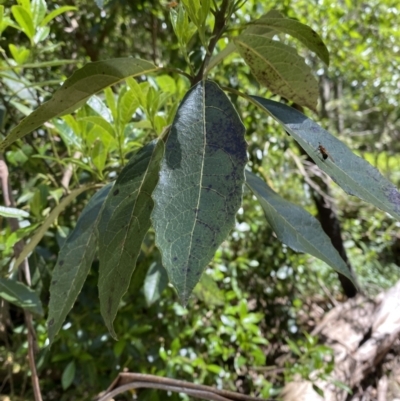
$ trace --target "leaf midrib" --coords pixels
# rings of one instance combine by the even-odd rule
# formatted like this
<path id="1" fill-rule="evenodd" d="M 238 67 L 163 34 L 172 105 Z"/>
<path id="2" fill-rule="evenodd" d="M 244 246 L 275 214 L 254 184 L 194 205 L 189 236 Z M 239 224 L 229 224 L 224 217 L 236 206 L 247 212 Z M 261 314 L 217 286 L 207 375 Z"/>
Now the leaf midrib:
<path id="1" fill-rule="evenodd" d="M 188 256 L 187 257 L 187 267 L 185 267 L 184 282 L 183 299 L 187 300 L 186 299 L 187 282 L 188 272 L 188 265 L 192 249 L 193 239 L 194 230 L 196 225 L 200 202 L 201 196 L 203 176 L 205 156 L 206 151 L 207 139 L 206 131 L 205 108 L 206 110 L 205 101 L 205 85 L 203 80 L 202 87 L 202 96 L 203 94 L 202 103 L 202 118 L 204 138 L 203 144 L 202 155 L 202 162 L 200 172 L 200 178 L 199 189 L 196 208 L 190 239 Z"/>
<path id="2" fill-rule="evenodd" d="M 147 166 L 139 187 L 132 193 L 137 193 L 129 220 L 128 229 L 127 229 L 123 239 L 123 246 L 121 247 L 121 251 L 119 254 L 118 261 L 115 267 L 109 270 L 108 274 L 107 276 L 111 274 L 114 270 L 119 268 L 121 264 L 122 255 L 123 255 L 127 241 L 126 240 L 133 223 L 134 219 L 135 220 L 139 223 L 137 224 L 140 225 L 138 217 L 134 215 L 138 200 L 139 196 L 141 193 L 142 186 L 143 186 L 145 181 L 151 164 L 152 158 L 152 156 L 150 156 L 148 165 Z M 125 201 L 127 197 L 124 197 L 123 201 Z M 153 151 L 154 153 L 154 148 Z M 145 192 L 144 190 L 143 193 Z"/>

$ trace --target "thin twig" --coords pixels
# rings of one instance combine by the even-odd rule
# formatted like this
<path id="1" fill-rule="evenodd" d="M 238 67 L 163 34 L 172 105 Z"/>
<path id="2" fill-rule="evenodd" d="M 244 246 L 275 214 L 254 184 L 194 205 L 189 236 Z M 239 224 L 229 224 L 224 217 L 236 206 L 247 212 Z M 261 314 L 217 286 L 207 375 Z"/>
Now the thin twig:
<path id="1" fill-rule="evenodd" d="M 184 387 L 167 385 L 168 384 L 161 384 L 145 382 L 136 382 L 132 383 L 129 383 L 119 387 L 104 396 L 97 401 L 106 401 L 111 399 L 115 396 L 124 392 L 131 389 L 144 388 L 149 388 L 188 394 L 197 398 L 213 401 L 231 401 L 231 399 L 226 398 L 212 392 L 201 390 L 195 390 Z"/>
<path id="2" fill-rule="evenodd" d="M 186 73 L 186 72 L 176 68 L 167 67 L 163 67 L 159 69 L 159 72 L 165 72 L 176 73 L 184 76 L 190 80 L 194 79 L 193 78 L 190 74 Z"/>
<path id="3" fill-rule="evenodd" d="M 63 176 L 61 180 L 61 184 L 67 192 L 68 190 L 70 181 L 72 177 L 74 171 L 74 167 L 72 163 L 69 163 L 67 166 L 66 170 L 64 172 Z M 73 156 L 73 159 L 80 159 L 80 158 L 82 155 L 82 153 L 78 151 L 76 151 Z"/>

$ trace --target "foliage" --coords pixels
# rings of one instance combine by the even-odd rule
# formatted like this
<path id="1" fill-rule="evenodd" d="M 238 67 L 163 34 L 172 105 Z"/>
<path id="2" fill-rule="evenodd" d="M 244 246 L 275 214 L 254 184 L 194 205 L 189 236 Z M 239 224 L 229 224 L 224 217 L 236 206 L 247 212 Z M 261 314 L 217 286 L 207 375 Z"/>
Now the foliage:
<path id="1" fill-rule="evenodd" d="M 138 371 L 178 377 L 273 396 L 284 382 L 300 372 L 305 378 L 320 367 L 326 351 L 306 336 L 302 341 L 296 316 L 306 309 L 306 299 L 323 293 L 320 281 L 335 292 L 338 283 L 323 263 L 313 262 L 275 241 L 271 229 L 265 226 L 263 210 L 250 193 L 243 190 L 245 146 L 243 124 L 247 130 L 249 164 L 279 195 L 258 194 L 261 205 L 286 204 L 281 196 L 315 213 L 301 177 L 292 173 L 300 157 L 296 148 L 290 151 L 294 138 L 320 167 L 345 190 L 397 216 L 399 195 L 392 185 L 319 125 L 286 105 L 264 98 L 279 95 L 315 110 L 319 91 L 310 66 L 319 66 L 315 57 L 302 48 L 300 57 L 287 34 L 292 35 L 328 64 L 328 53 L 320 37 L 306 25 L 318 20 L 317 8 L 298 1 L 292 5 L 280 4 L 282 14 L 248 1 L 241 9 L 231 4 L 222 14 L 229 26 L 214 32 L 219 20 L 208 11 L 216 4 L 184 1 L 175 9 L 149 1 L 129 6 L 117 1 L 101 4 L 103 11 L 76 0 L 77 8 L 62 6 L 48 12 L 44 1 L 34 0 L 0 8 L 4 49 L 0 72 L 5 112 L 0 115 L 7 135 L 1 145 L 11 170 L 11 185 L 18 197 L 14 216 L 20 218 L 20 229 L 12 233 L 6 224 L 1 225 L 2 281 L 17 278 L 8 269 L 12 265 L 13 247 L 20 239 L 30 239 L 20 259 L 32 252 L 29 261 L 34 279 L 31 300 L 40 295 L 43 305 L 48 304 L 49 339 L 55 343 L 49 349 L 44 321 L 38 316 L 36 322 L 40 352 L 38 363 L 43 389 L 51 388 L 56 377 L 56 392 L 69 400 L 71 392 L 89 398 L 124 367 Z M 398 276 L 398 268 L 389 245 L 397 223 L 366 205 L 348 205 L 348 198 L 335 188 L 350 255 L 362 274 L 360 284 L 370 283 L 377 270 L 382 277 L 378 285 L 390 285 Z M 331 77 L 368 82 L 379 61 L 367 68 L 351 68 L 337 37 L 352 41 L 358 34 L 348 21 L 340 25 L 327 10 L 324 21 L 315 27 L 331 48 L 333 67 L 320 67 Z M 345 117 L 345 127 L 379 127 L 379 119 L 368 117 L 367 123 L 346 109 L 374 107 L 374 91 L 354 91 L 357 86 L 345 85 L 340 108 Z M 269 381 L 259 368 L 274 361 L 276 354 L 269 347 L 287 337 L 289 343 L 307 351 L 293 354 L 282 377 Z M 11 309 L 15 323 L 9 361 L 4 368 L 26 373 L 24 328 L 18 310 Z M 151 192 L 156 183 L 160 155 L 155 155 L 155 163 L 146 164 L 152 148 L 161 148 L 164 140 L 167 146 L 160 164 L 160 180 L 153 195 L 155 205 L 150 232 Z M 164 277 L 151 286 L 155 267 L 165 277 L 163 266 L 188 309 L 182 308 Z M 285 211 L 274 210 L 268 221 L 304 216 L 293 205 Z M 322 259 L 346 273 L 328 240 Z M 316 225 L 317 237 L 325 234 L 308 214 L 294 232 Z M 186 252 L 193 265 L 182 265 L 184 275 L 177 268 L 177 257 Z M 288 239 L 278 234 L 286 222 L 272 226 L 279 239 L 296 249 Z M 106 185 L 89 200 L 89 192 L 116 178 L 112 191 Z M 87 54 L 94 61 L 75 71 L 69 67 L 87 60 Z M 336 131 L 330 110 L 324 127 Z M 132 35 L 131 21 L 145 21 Z M 104 329 L 102 315 L 111 334 L 120 338 L 115 343 Z M 330 152 L 327 160 L 317 149 L 322 144 Z M 297 10 L 300 21 L 282 17 Z M 139 397 L 156 399 L 156 394 L 142 392 Z M 197 242 L 195 248 L 187 244 L 188 235 Z M 253 23 L 245 25 L 248 15 L 254 16 Z M 76 71 L 57 89 L 59 81 Z M 291 135 L 286 136 L 271 116 Z M 97 281 L 100 288 L 100 306 L 97 300 Z M 201 80 L 207 75 L 217 83 Z M 391 265 L 390 276 L 382 272 Z M 388 172 L 381 161 L 378 169 Z M 386 83 L 383 92 L 393 90 Z M 305 124 L 298 127 L 299 115 Z M 367 50 L 361 45 L 358 55 Z"/>

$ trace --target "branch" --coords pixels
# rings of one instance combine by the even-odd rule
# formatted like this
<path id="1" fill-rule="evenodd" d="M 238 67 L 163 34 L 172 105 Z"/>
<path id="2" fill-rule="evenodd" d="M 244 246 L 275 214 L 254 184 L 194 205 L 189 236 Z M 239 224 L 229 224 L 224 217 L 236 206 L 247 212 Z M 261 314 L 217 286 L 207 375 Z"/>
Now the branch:
<path id="1" fill-rule="evenodd" d="M 269 401 L 267 400 L 229 391 L 219 389 L 208 386 L 196 384 L 184 381 L 161 377 L 153 375 L 133 373 L 120 373 L 108 389 L 105 394 L 100 397 L 97 401 L 106 401 L 119 394 L 125 391 L 136 388 L 149 388 L 184 393 L 197 398 L 214 401 Z"/>
<path id="2" fill-rule="evenodd" d="M 226 28 L 226 17 L 225 15 L 229 6 L 229 0 L 223 0 L 220 9 L 215 12 L 215 22 L 210 42 L 207 51 L 207 53 L 199 70 L 197 74 L 192 81 L 192 86 L 199 82 L 203 79 L 204 73 L 209 63 L 216 45 L 223 33 Z"/>

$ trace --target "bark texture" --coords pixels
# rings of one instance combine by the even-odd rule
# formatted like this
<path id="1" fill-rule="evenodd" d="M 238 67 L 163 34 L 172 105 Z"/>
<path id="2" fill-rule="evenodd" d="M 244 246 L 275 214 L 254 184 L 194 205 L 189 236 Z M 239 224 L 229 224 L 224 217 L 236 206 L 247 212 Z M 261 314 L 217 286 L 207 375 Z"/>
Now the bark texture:
<path id="1" fill-rule="evenodd" d="M 335 360 L 335 368 L 332 374 L 332 378 L 345 384 L 354 391 L 352 395 L 330 383 L 319 381 L 314 383 L 325 392 L 323 398 L 313 390 L 311 382 L 305 381 L 291 382 L 285 386 L 282 399 L 286 401 L 299 401 L 303 400 L 312 401 L 339 401 L 374 400 L 385 401 L 400 399 L 400 359 L 397 351 L 389 358 L 392 362 L 386 369 L 382 369 L 382 363 L 390 350 L 399 341 L 400 329 L 400 280 L 396 285 L 387 291 L 380 294 L 374 299 L 369 299 L 364 296 L 360 295 L 336 306 L 326 314 L 322 321 L 315 329 L 313 334 L 319 334 L 326 344 L 334 350 Z M 370 376 L 374 373 L 372 383 Z"/>

